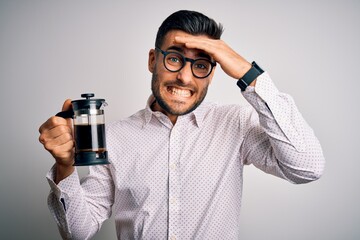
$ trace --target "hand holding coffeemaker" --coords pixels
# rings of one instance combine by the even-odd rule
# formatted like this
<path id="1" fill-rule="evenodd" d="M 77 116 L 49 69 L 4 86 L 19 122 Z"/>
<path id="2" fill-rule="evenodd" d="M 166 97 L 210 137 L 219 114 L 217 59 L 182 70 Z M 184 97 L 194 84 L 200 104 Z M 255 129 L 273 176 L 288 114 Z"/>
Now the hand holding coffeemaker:
<path id="1" fill-rule="evenodd" d="M 75 142 L 75 161 L 74 166 L 81 166 L 101 164 L 109 164 L 106 147 L 104 107 L 107 105 L 104 99 L 92 99 L 95 94 L 90 93 L 81 95 L 84 99 L 75 100 L 71 102 L 72 107 L 56 114 L 57 117 L 68 118 L 73 118 L 73 127 L 69 126 L 60 119 L 55 117 L 51 118 L 41 126 L 39 130 L 41 134 L 39 139 L 46 149 L 56 158 L 58 163 L 61 158 L 69 155 L 70 149 L 73 150 L 74 145 L 73 142 Z M 69 134 L 73 135 L 73 138 L 69 139 Z"/>

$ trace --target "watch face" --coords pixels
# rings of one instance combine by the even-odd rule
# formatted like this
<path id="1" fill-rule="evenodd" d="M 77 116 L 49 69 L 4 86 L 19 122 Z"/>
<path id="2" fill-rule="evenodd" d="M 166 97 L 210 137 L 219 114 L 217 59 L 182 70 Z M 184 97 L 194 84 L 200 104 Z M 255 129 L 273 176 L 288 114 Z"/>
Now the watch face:
<path id="1" fill-rule="evenodd" d="M 245 90 L 251 83 L 252 82 L 260 75 L 264 72 L 256 63 L 255 60 L 253 63 L 252 61 L 252 66 L 250 70 L 247 72 L 245 74 L 242 78 L 238 80 L 237 84 L 240 88 L 242 91 L 246 91 Z"/>

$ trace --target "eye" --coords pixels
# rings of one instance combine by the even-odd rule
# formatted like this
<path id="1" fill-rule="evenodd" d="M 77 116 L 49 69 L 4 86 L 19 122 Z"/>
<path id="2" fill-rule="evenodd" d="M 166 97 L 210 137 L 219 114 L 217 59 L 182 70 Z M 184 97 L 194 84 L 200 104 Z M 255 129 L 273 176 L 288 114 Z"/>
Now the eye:
<path id="1" fill-rule="evenodd" d="M 181 56 L 177 54 L 173 53 L 170 53 L 166 58 L 167 63 L 173 65 L 181 65 L 183 61 Z"/>
<path id="2" fill-rule="evenodd" d="M 197 64 L 193 66 L 196 68 L 199 69 L 207 69 L 207 66 L 203 64 Z"/>
<path id="3" fill-rule="evenodd" d="M 181 61 L 176 57 L 170 57 L 167 59 L 171 62 L 175 62 L 174 63 Z"/>
<path id="4" fill-rule="evenodd" d="M 210 69 L 210 65 L 211 65 L 209 61 L 200 59 L 201 60 L 196 60 L 193 65 L 193 68 L 197 70 L 197 71 L 201 71 L 206 72 Z"/>

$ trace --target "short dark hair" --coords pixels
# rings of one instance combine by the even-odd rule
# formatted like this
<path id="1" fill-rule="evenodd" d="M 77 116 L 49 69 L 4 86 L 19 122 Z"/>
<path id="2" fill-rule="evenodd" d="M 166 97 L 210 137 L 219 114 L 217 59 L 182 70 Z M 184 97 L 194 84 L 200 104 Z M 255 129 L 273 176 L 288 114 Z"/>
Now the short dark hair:
<path id="1" fill-rule="evenodd" d="M 167 33 L 172 30 L 180 30 L 192 35 L 205 35 L 213 39 L 220 39 L 223 31 L 223 27 L 220 23 L 218 24 L 212 19 L 199 12 L 186 10 L 181 10 L 172 14 L 164 20 L 158 30 L 155 42 L 155 46 L 160 48 L 164 42 L 164 38 Z"/>

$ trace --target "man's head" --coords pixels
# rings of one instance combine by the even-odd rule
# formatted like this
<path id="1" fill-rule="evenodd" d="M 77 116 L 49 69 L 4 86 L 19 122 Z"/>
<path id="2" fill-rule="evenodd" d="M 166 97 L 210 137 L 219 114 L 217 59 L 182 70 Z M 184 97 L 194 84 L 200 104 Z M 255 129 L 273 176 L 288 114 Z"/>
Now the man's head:
<path id="1" fill-rule="evenodd" d="M 193 37 L 211 39 L 220 39 L 223 30 L 221 25 L 216 23 L 215 21 L 198 12 L 182 10 L 174 13 L 165 20 L 160 27 L 156 38 L 155 49 L 151 49 L 149 53 L 149 70 L 153 73 L 152 80 L 152 91 L 156 100 L 155 109 L 161 111 L 170 117 L 174 123 L 178 116 L 191 112 L 203 101 L 206 95 L 208 86 L 213 76 L 215 63 L 209 54 L 201 50 L 193 48 L 188 48 L 183 44 L 176 43 L 175 37 Z M 199 79 L 199 76 L 206 67 L 211 67 L 208 75 L 204 74 Z M 175 64 L 179 64 L 181 61 L 180 68 L 174 68 Z M 202 59 L 194 63 L 193 59 Z M 202 64 L 210 61 L 210 65 Z"/>
<path id="2" fill-rule="evenodd" d="M 163 43 L 164 38 L 169 31 L 174 30 L 179 30 L 187 33 L 193 35 L 204 35 L 210 38 L 215 39 L 220 39 L 223 31 L 223 28 L 221 24 L 217 24 L 213 19 L 211 19 L 203 14 L 195 11 L 181 10 L 172 14 L 167 18 L 164 21 L 158 30 L 155 42 L 155 47 L 161 47 Z"/>

